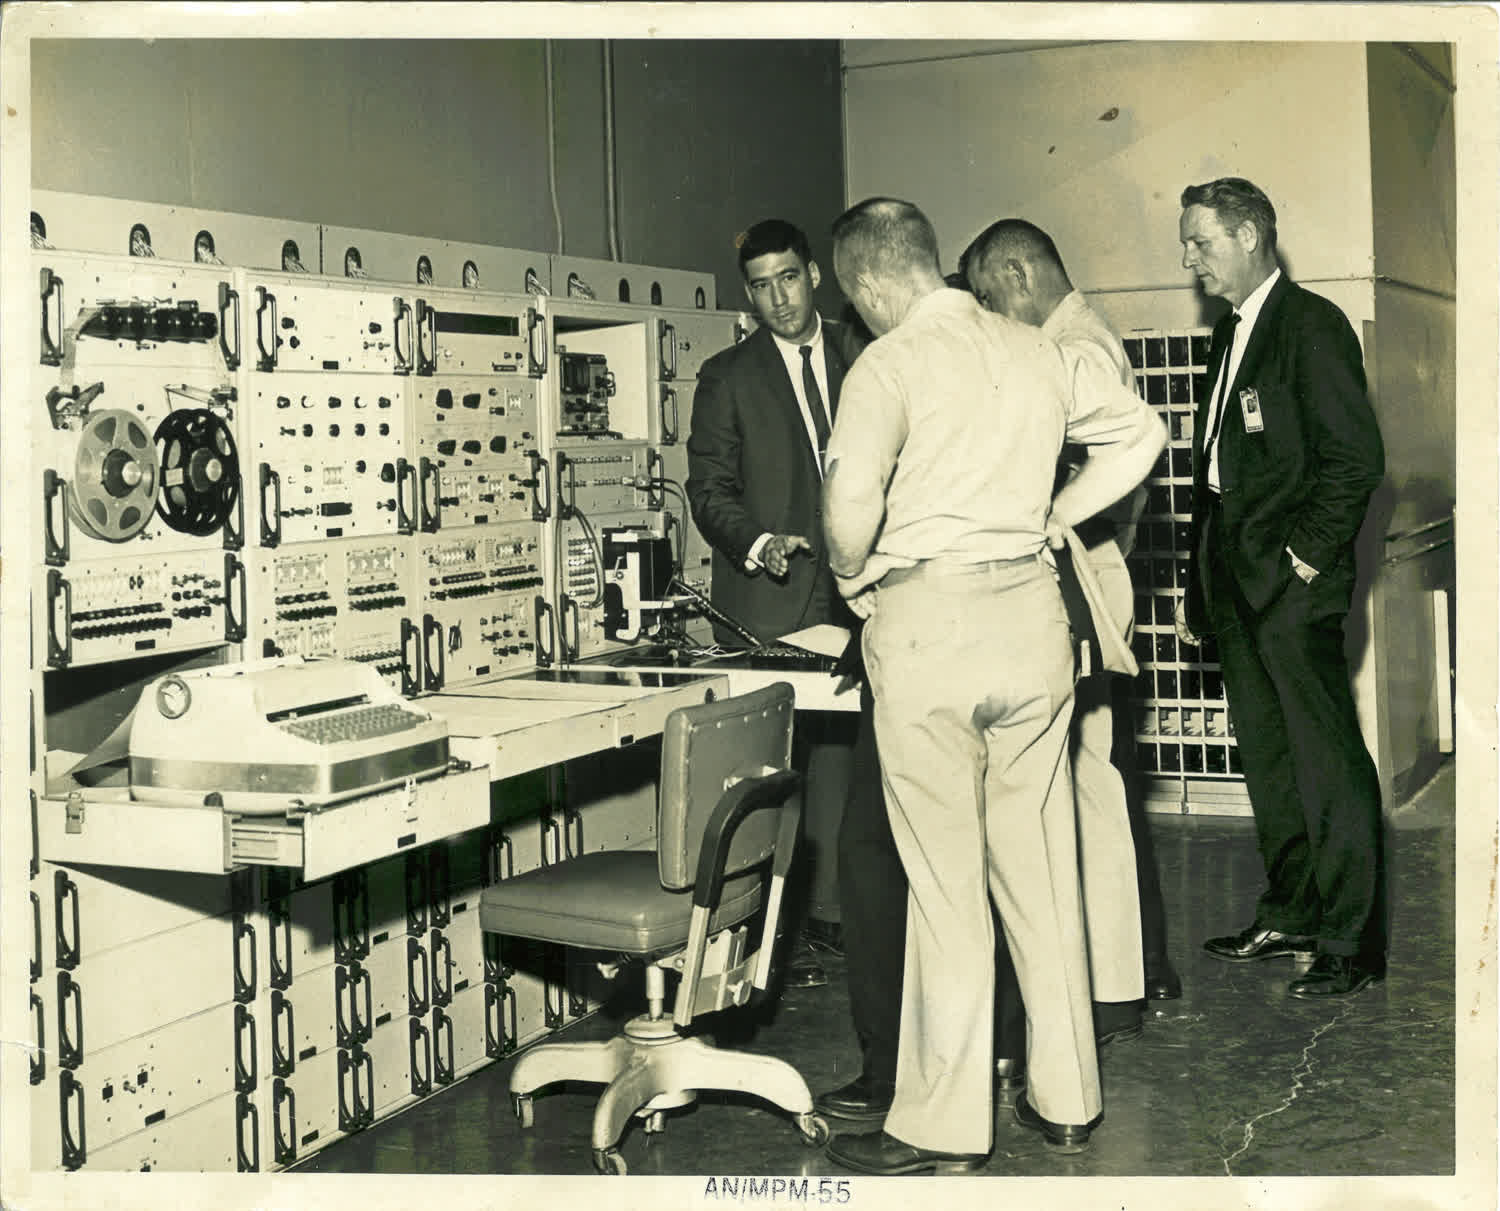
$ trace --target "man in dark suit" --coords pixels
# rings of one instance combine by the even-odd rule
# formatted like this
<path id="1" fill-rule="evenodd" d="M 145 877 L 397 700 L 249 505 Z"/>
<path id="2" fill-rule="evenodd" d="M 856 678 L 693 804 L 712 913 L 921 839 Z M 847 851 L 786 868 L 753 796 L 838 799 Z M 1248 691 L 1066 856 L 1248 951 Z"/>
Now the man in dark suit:
<path id="1" fill-rule="evenodd" d="M 1184 190 L 1180 223 L 1184 267 L 1193 271 L 1206 294 L 1224 298 L 1233 308 L 1214 328 L 1209 360 L 1210 390 L 1195 419 L 1191 566 L 1178 623 L 1182 637 L 1215 636 L 1267 877 L 1252 923 L 1238 934 L 1208 939 L 1204 949 L 1219 960 L 1242 962 L 1316 950 L 1311 969 L 1288 985 L 1290 994 L 1304 998 L 1344 997 L 1383 977 L 1385 968 L 1382 820 L 1378 776 L 1359 731 L 1343 645 L 1355 574 L 1354 540 L 1384 470 L 1382 441 L 1366 392 L 1360 345 L 1338 307 L 1287 280 L 1276 264 L 1276 213 L 1266 194 L 1244 179 L 1225 178 Z"/>
<path id="2" fill-rule="evenodd" d="M 821 622 L 848 625 L 853 620 L 834 585 L 823 540 L 821 493 L 822 461 L 845 373 L 859 349 L 847 327 L 821 320 L 812 299 L 822 276 L 804 232 L 781 219 L 769 219 L 753 225 L 741 239 L 738 257 L 747 297 L 761 326 L 744 341 L 713 356 L 700 369 L 687 448 L 690 467 L 686 490 L 695 524 L 713 548 L 710 595 L 714 605 L 764 642 Z M 851 771 L 853 718 L 810 714 L 799 718 L 799 745 L 805 745 L 804 823 L 809 852 L 808 939 L 836 950 L 841 947 L 835 845 Z M 788 983 L 825 982 L 805 954 L 788 968 Z M 744 642 L 726 627 L 715 625 L 719 642 L 732 645 Z"/>

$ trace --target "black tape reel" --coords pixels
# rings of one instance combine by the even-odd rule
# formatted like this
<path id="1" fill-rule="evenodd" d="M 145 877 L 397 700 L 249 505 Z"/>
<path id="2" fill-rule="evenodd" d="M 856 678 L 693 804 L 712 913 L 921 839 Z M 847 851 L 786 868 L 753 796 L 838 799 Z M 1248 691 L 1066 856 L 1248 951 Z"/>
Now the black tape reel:
<path id="1" fill-rule="evenodd" d="M 206 409 L 179 409 L 167 414 L 156 430 L 155 441 L 161 467 L 161 492 L 155 507 L 168 526 L 180 532 L 200 536 L 211 534 L 222 528 L 233 514 L 240 493 L 240 475 L 235 443 L 223 418 Z"/>
<path id="2" fill-rule="evenodd" d="M 70 499 L 72 516 L 83 531 L 94 538 L 114 543 L 125 542 L 141 532 L 151 520 L 160 474 L 160 463 L 149 432 L 138 416 L 120 409 L 95 409 L 82 423 L 76 448 Z"/>

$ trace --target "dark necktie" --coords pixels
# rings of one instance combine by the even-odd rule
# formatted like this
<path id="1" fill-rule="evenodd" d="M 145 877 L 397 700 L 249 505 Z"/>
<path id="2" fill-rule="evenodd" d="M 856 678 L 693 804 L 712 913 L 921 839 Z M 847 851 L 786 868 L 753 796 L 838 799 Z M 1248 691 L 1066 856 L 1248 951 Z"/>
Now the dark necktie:
<path id="1" fill-rule="evenodd" d="M 811 362 L 812 347 L 805 345 L 798 348 L 802 358 L 802 377 L 805 395 L 814 426 L 818 450 L 818 459 L 820 466 L 829 441 L 831 429 L 824 403 Z"/>
<path id="2" fill-rule="evenodd" d="M 1221 366 L 1221 378 L 1220 389 L 1211 432 L 1204 448 L 1205 458 L 1211 461 L 1214 449 L 1223 421 L 1227 393 L 1230 377 L 1230 361 L 1234 344 L 1235 330 L 1241 318 L 1238 312 L 1231 313 L 1228 338 Z"/>

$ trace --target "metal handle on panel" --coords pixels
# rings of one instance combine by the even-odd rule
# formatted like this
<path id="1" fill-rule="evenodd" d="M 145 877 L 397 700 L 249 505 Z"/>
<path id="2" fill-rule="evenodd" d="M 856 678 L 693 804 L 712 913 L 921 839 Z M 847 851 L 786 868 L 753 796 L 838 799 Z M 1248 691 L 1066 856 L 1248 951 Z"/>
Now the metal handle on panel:
<path id="1" fill-rule="evenodd" d="M 451 917 L 450 902 L 451 895 L 450 856 L 447 847 L 440 844 L 431 849 L 428 856 L 429 878 L 429 899 L 431 910 L 431 924 L 434 928 L 447 926 Z"/>
<path id="2" fill-rule="evenodd" d="M 403 298 L 397 297 L 393 299 L 395 311 L 393 334 L 394 374 L 409 374 L 412 368 L 413 354 L 412 309 Z M 404 329 L 406 337 L 406 354 L 402 350 L 400 340 Z"/>
<path id="3" fill-rule="evenodd" d="M 335 882 L 333 903 L 335 959 L 340 963 L 348 963 L 368 955 L 368 886 L 362 871 L 357 869 L 339 876 Z M 361 907 L 364 915 L 361 921 Z"/>
<path id="4" fill-rule="evenodd" d="M 402 664 L 401 668 L 402 696 L 413 697 L 421 691 L 421 647 L 419 630 L 409 618 L 401 617 L 401 641 Z"/>
<path id="5" fill-rule="evenodd" d="M 255 1090 L 258 1080 L 258 1043 L 254 1016 L 245 1005 L 237 1003 L 235 1007 L 235 1035 L 234 1050 L 235 1072 L 235 1089 L 241 1093 L 247 1093 Z M 247 1035 L 249 1040 L 248 1059 L 246 1063 L 243 1042 Z"/>
<path id="6" fill-rule="evenodd" d="M 398 457 L 396 469 L 396 488 L 398 533 L 410 535 L 416 531 L 418 522 L 417 510 L 419 490 L 417 480 L 417 467 L 403 457 Z"/>
<path id="7" fill-rule="evenodd" d="M 452 973 L 453 965 L 451 940 L 439 930 L 434 930 L 431 937 L 432 987 L 432 1003 L 437 1006 L 447 1006 L 452 1001 Z M 440 967 L 439 960 L 440 953 L 442 958 Z"/>
<path id="8" fill-rule="evenodd" d="M 58 1003 L 58 1061 L 61 1066 L 69 1069 L 77 1066 L 83 1061 L 83 1029 L 80 986 L 72 980 L 67 971 L 59 971 L 57 977 Z M 74 1010 L 74 1029 L 69 1033 L 67 1014 L 70 1000 Z"/>
<path id="9" fill-rule="evenodd" d="M 29 792 L 31 825 L 31 855 L 29 869 L 29 877 L 33 878 L 40 872 L 40 849 L 38 807 L 38 798 L 34 789 Z M 32 766 L 35 766 L 34 750 L 35 746 L 33 741 L 33 755 Z"/>
<path id="10" fill-rule="evenodd" d="M 679 414 L 677 393 L 674 386 L 662 385 L 659 406 L 662 439 L 663 444 L 672 445 L 677 443 L 679 435 Z M 667 407 L 670 403 L 670 422 L 668 418 Z"/>
<path id="11" fill-rule="evenodd" d="M 540 843 L 542 866 L 550 866 L 560 863 L 562 859 L 562 833 L 556 817 L 549 812 L 539 816 Z"/>
<path id="12" fill-rule="evenodd" d="M 278 1077 L 290 1075 L 295 1069 L 296 1057 L 296 1044 L 294 1002 L 278 990 L 273 990 L 271 998 L 271 1014 L 272 1067 L 273 1075 Z M 282 1023 L 284 1019 L 285 1025 L 285 1044 L 283 1047 Z"/>
<path id="13" fill-rule="evenodd" d="M 659 350 L 660 374 L 663 379 L 675 379 L 677 374 L 677 347 L 675 325 L 662 321 L 659 336 Z"/>
<path id="14" fill-rule="evenodd" d="M 62 1164 L 65 1169 L 75 1170 L 81 1167 L 87 1159 L 86 1132 L 86 1105 L 83 1094 L 83 1088 L 69 1071 L 63 1070 L 59 1078 L 59 1096 L 61 1136 Z M 75 1136 L 69 1112 L 70 1105 L 76 1105 L 77 1131 Z"/>
<path id="15" fill-rule="evenodd" d="M 255 941 L 255 929 L 252 921 L 239 916 L 235 921 L 234 964 L 235 1000 L 242 1002 L 253 999 L 258 983 L 258 957 Z M 248 938 L 249 975 L 245 977 L 242 958 L 248 952 L 244 944 Z"/>
<path id="16" fill-rule="evenodd" d="M 410 1090 L 414 1096 L 422 1097 L 430 1093 L 432 1086 L 432 1064 L 429 1032 L 421 1019 L 412 1016 L 409 1020 L 409 1056 Z"/>
<path id="17" fill-rule="evenodd" d="M 373 1032 L 373 1003 L 371 971 L 367 968 L 361 968 L 357 975 L 357 981 L 363 992 L 364 1009 L 362 1015 L 359 1011 L 359 1004 L 357 1000 L 351 1001 L 358 1020 L 356 1027 L 356 1039 L 360 1042 L 369 1042 Z"/>
<path id="18" fill-rule="evenodd" d="M 45 1050 L 45 1005 L 34 990 L 29 993 L 31 1007 L 35 1015 L 35 1042 L 30 1059 L 30 1085 L 40 1084 L 45 1078 L 46 1071 Z"/>
<path id="19" fill-rule="evenodd" d="M 247 580 L 243 566 L 232 552 L 226 552 L 224 558 L 224 602 L 225 616 L 224 631 L 226 643 L 241 643 L 246 635 L 247 611 Z"/>
<path id="20" fill-rule="evenodd" d="M 277 367 L 279 339 L 277 332 L 278 323 L 276 297 L 263 286 L 256 286 L 257 297 L 256 320 L 257 370 L 264 372 L 274 371 Z M 265 339 L 264 319 L 268 309 L 270 313 L 271 335 L 271 343 L 268 349 Z"/>
<path id="21" fill-rule="evenodd" d="M 44 562 L 51 566 L 61 566 L 70 558 L 70 526 L 68 496 L 69 490 L 67 482 L 52 469 L 48 468 L 43 471 L 43 512 Z M 58 526 L 53 525 L 55 520 L 60 521 L 61 539 L 57 537 Z"/>
<path id="22" fill-rule="evenodd" d="M 29 975 L 31 982 L 39 979 L 42 973 L 42 963 L 41 950 L 42 946 L 41 903 L 40 898 L 35 891 L 30 891 L 29 896 L 31 902 L 33 917 L 33 943 L 32 956 L 30 962 Z"/>
<path id="23" fill-rule="evenodd" d="M 422 455 L 419 459 L 418 488 L 418 500 L 421 532 L 434 533 L 441 527 L 441 472 L 437 462 Z M 429 484 L 431 489 L 429 498 Z"/>
<path id="24" fill-rule="evenodd" d="M 273 1086 L 273 1147 L 275 1163 L 282 1166 L 296 1159 L 295 1091 L 291 1086 L 278 1079 Z M 287 1108 L 287 1130 L 283 1134 L 281 1122 L 281 1111 L 284 1104 Z"/>
<path id="25" fill-rule="evenodd" d="M 76 969 L 80 958 L 80 912 L 77 886 L 69 877 L 66 871 L 59 869 L 54 873 L 54 920 L 56 940 L 56 962 L 58 967 L 67 970 Z M 68 903 L 72 905 L 71 920 L 71 939 L 69 935 L 69 923 L 65 908 Z"/>
<path id="26" fill-rule="evenodd" d="M 282 500 L 279 473 L 263 461 L 259 466 L 259 499 L 260 543 L 263 547 L 272 548 L 279 546 L 282 532 L 281 519 Z M 274 506 L 267 512 L 267 487 L 274 488 Z"/>
<path id="27" fill-rule="evenodd" d="M 545 319 L 535 307 L 529 307 L 527 311 L 528 337 L 528 376 L 539 380 L 544 377 L 548 366 L 548 355 Z"/>
<path id="28" fill-rule="evenodd" d="M 240 339 L 240 321 L 241 315 L 240 294 L 227 282 L 220 281 L 218 288 L 219 344 L 227 369 L 234 370 L 238 368 L 241 356 Z M 232 304 L 234 315 L 232 327 L 235 335 L 234 347 L 231 351 L 226 338 L 231 325 L 225 322 L 225 314 Z"/>
<path id="29" fill-rule="evenodd" d="M 425 1013 L 431 1004 L 431 979 L 428 968 L 426 952 L 419 937 L 408 937 L 408 1001 L 409 1013 L 414 1015 Z M 417 990 L 416 977 L 420 970 L 422 987 L 420 993 Z"/>
<path id="30" fill-rule="evenodd" d="M 452 1018 L 439 1007 L 433 1010 L 434 1031 L 433 1036 L 433 1053 L 436 1078 L 439 1084 L 446 1085 L 453 1083 L 455 1072 L 454 1031 Z M 446 1059 L 444 1052 L 446 1046 Z"/>
<path id="31" fill-rule="evenodd" d="M 538 451 L 532 450 L 526 453 L 531 466 L 530 476 L 532 497 L 532 521 L 547 521 L 551 515 L 551 488 L 552 478 L 550 464 Z"/>
<path id="32" fill-rule="evenodd" d="M 258 1172 L 260 1167 L 260 1146 L 258 1106 L 244 1093 L 239 1093 L 236 1100 L 237 1124 L 237 1164 L 239 1172 Z M 250 1150 L 246 1151 L 246 1132 L 245 1127 L 247 1120 L 250 1124 L 249 1136 Z"/>
<path id="33" fill-rule="evenodd" d="M 55 569 L 47 569 L 47 630 L 48 664 L 52 667 L 63 667 L 71 662 L 71 637 L 72 595 L 70 582 Z M 59 631 L 58 604 L 62 605 L 61 626 Z"/>
<path id="34" fill-rule="evenodd" d="M 665 492 L 663 487 L 655 486 L 656 481 L 664 477 L 664 464 L 659 451 L 653 447 L 647 447 L 647 509 L 662 509 L 665 503 Z"/>
<path id="35" fill-rule="evenodd" d="M 565 452 L 558 450 L 555 454 L 557 486 L 557 515 L 559 520 L 569 520 L 574 516 L 576 505 L 576 476 L 574 460 L 570 459 Z"/>
<path id="36" fill-rule="evenodd" d="M 423 641 L 422 646 L 424 669 L 424 687 L 428 692 L 441 689 L 445 680 L 445 669 L 446 653 L 443 642 L 443 627 L 440 621 L 430 614 L 425 614 L 423 620 Z M 437 639 L 437 658 L 433 659 L 433 637 Z"/>
<path id="37" fill-rule="evenodd" d="M 62 287 L 63 279 L 46 266 L 40 270 L 41 314 L 40 349 L 40 362 L 45 365 L 58 366 L 62 364 L 65 333 L 62 315 L 63 305 Z M 57 341 L 52 340 L 48 314 L 54 310 L 48 303 L 55 296 L 56 303 L 55 310 L 57 332 Z"/>
<path id="38" fill-rule="evenodd" d="M 582 855 L 584 851 L 583 817 L 578 809 L 570 807 L 563 810 L 564 841 L 566 856 L 572 858 Z"/>
<path id="39" fill-rule="evenodd" d="M 425 376 L 434 374 L 437 360 L 436 329 L 436 310 L 419 297 L 415 305 L 416 339 L 415 353 L 417 374 Z"/>
<path id="40" fill-rule="evenodd" d="M 413 934 L 425 932 L 427 925 L 427 911 L 429 895 L 428 865 L 420 852 L 408 852 L 405 857 L 404 875 L 408 933 Z"/>
<path id="41" fill-rule="evenodd" d="M 486 874 L 486 886 L 514 876 L 514 847 L 511 838 L 504 830 L 496 830 L 488 850 L 488 858 Z"/>
<path id="42" fill-rule="evenodd" d="M 543 983 L 544 1001 L 544 1023 L 550 1030 L 559 1028 L 564 1024 L 566 1002 L 565 975 L 561 981 L 550 978 L 556 973 L 556 956 L 551 954 L 545 962 L 547 970 Z M 559 949 L 549 947 L 548 950 Z"/>
<path id="43" fill-rule="evenodd" d="M 583 965 L 575 961 L 571 951 L 565 951 L 564 986 L 567 992 L 568 1010 L 570 1017 L 578 1018 L 584 1015 L 588 1010 L 587 998 L 584 992 L 577 991 L 574 980 L 582 974 Z"/>
<path id="44" fill-rule="evenodd" d="M 534 597 L 534 628 L 536 640 L 536 654 L 538 667 L 549 667 L 555 658 L 556 648 L 556 636 L 554 626 L 555 617 L 552 605 L 541 595 Z"/>
<path id="45" fill-rule="evenodd" d="M 274 900 L 268 907 L 268 917 L 271 928 L 269 940 L 270 970 L 270 984 L 275 989 L 284 989 L 290 986 L 292 979 L 291 923 L 289 906 L 285 900 Z M 278 955 L 278 938 L 284 947 L 284 959 Z"/>
<path id="46" fill-rule="evenodd" d="M 581 645 L 580 610 L 574 598 L 564 591 L 559 597 L 560 619 L 558 640 L 561 651 L 561 662 L 568 663 L 577 660 Z M 571 628 L 571 641 L 568 636 Z"/>

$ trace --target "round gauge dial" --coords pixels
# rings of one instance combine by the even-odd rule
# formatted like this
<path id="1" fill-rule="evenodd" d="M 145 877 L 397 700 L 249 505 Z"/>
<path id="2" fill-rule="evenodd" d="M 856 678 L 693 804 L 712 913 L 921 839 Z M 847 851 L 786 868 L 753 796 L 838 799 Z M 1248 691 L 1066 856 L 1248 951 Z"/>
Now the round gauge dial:
<path id="1" fill-rule="evenodd" d="M 187 682 L 178 676 L 172 675 L 163 679 L 158 685 L 156 691 L 157 706 L 161 714 L 168 719 L 177 719 L 186 713 L 191 703 L 191 692 Z"/>

